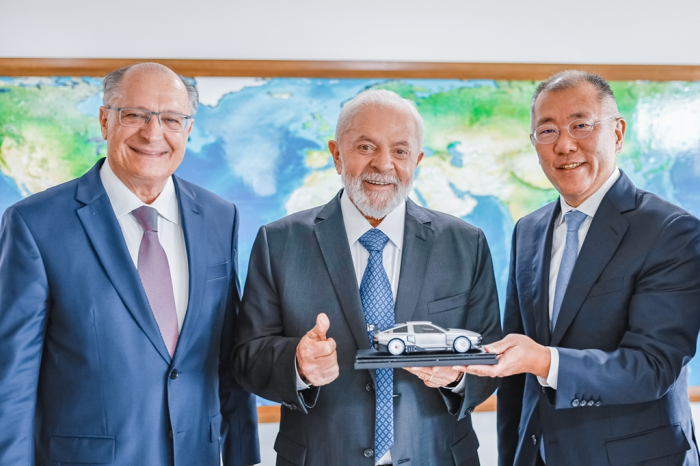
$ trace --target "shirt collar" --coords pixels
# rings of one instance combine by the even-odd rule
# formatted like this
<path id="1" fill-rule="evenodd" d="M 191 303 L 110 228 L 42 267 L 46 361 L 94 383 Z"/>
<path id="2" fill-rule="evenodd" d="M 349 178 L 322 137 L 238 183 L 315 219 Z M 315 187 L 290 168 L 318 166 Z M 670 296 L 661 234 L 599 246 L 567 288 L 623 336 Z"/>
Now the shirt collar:
<path id="1" fill-rule="evenodd" d="M 137 208 L 146 204 L 133 193 L 114 173 L 106 159 L 100 170 L 100 176 L 101 180 L 117 218 L 119 218 L 130 213 Z M 163 190 L 153 203 L 148 206 L 155 208 L 161 216 L 170 222 L 176 224 L 180 224 L 179 207 L 172 177 L 169 177 Z"/>
<path id="2" fill-rule="evenodd" d="M 351 247 L 365 233 L 373 228 L 369 222 L 360 212 L 352 202 L 349 197 L 346 190 L 344 190 L 341 199 L 341 210 L 348 240 Z M 381 231 L 386 234 L 390 241 L 400 250 L 402 250 L 405 224 L 405 220 L 406 202 L 402 202 L 384 218 L 377 228 Z"/>
<path id="3" fill-rule="evenodd" d="M 568 205 L 562 196 L 560 196 L 561 215 L 558 223 L 560 224 L 564 222 L 564 215 L 571 210 L 576 210 L 581 212 L 590 217 L 594 217 L 602 200 L 607 193 L 620 176 L 620 170 L 616 167 L 612 173 L 602 186 L 579 206 L 575 208 Z"/>

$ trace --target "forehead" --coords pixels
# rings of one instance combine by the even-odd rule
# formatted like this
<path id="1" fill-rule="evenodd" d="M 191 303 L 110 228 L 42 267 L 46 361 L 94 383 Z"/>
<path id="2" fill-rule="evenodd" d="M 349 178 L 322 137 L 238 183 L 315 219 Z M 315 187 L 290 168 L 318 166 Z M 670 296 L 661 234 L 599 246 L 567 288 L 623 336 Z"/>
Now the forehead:
<path id="1" fill-rule="evenodd" d="M 126 106 L 142 108 L 154 111 L 171 111 L 188 114 L 190 109 L 187 91 L 179 77 L 173 73 L 135 70 L 126 73 L 119 84 L 119 88 L 114 100 L 115 106 Z"/>
<path id="2" fill-rule="evenodd" d="M 555 91 L 547 91 L 540 94 L 535 103 L 533 110 L 533 123 L 538 124 L 550 122 L 561 122 L 579 118 L 586 118 L 601 115 L 602 109 L 602 104 L 599 99 L 597 91 L 593 85 L 589 83 L 584 83 L 572 88 Z"/>
<path id="3" fill-rule="evenodd" d="M 353 116 L 347 131 L 348 140 L 353 141 L 359 138 L 366 137 L 388 143 L 396 142 L 402 140 L 411 141 L 418 137 L 418 132 L 415 120 L 413 116 L 407 109 L 390 108 L 372 105 L 361 109 Z"/>

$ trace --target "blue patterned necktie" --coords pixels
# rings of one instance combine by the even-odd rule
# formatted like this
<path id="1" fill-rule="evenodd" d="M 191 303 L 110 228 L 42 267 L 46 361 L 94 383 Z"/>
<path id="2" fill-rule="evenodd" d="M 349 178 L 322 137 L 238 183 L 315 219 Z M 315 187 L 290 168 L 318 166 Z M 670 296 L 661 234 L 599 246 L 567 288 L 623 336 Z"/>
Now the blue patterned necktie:
<path id="1" fill-rule="evenodd" d="M 360 237 L 359 242 L 369 251 L 369 259 L 360 286 L 360 294 L 365 316 L 366 323 L 375 325 L 378 330 L 385 330 L 395 325 L 394 304 L 391 285 L 383 265 L 383 250 L 389 238 L 380 230 L 373 228 Z M 377 369 L 375 374 L 376 382 L 375 459 L 381 459 L 393 445 L 394 441 L 393 410 L 393 369 Z M 369 332 L 369 340 L 371 347 L 373 335 Z"/>
<path id="2" fill-rule="evenodd" d="M 551 323 L 551 332 L 555 327 L 556 323 L 567 287 L 578 255 L 578 231 L 582 223 L 588 216 L 580 211 L 571 210 L 565 214 L 565 221 L 567 230 L 564 250 L 557 278 L 553 305 Z"/>

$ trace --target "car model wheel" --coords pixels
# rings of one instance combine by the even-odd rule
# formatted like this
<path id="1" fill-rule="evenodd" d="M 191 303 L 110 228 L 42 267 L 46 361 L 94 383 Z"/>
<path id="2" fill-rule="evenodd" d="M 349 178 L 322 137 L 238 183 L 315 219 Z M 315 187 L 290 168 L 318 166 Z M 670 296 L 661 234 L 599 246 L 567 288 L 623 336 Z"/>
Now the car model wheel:
<path id="1" fill-rule="evenodd" d="M 389 353 L 396 356 L 400 355 L 404 352 L 405 348 L 405 343 L 401 339 L 395 338 L 390 341 L 387 346 Z"/>
<path id="2" fill-rule="evenodd" d="M 465 353 L 471 349 L 471 341 L 467 338 L 462 336 L 455 339 L 453 343 L 453 348 L 455 352 L 461 353 Z"/>

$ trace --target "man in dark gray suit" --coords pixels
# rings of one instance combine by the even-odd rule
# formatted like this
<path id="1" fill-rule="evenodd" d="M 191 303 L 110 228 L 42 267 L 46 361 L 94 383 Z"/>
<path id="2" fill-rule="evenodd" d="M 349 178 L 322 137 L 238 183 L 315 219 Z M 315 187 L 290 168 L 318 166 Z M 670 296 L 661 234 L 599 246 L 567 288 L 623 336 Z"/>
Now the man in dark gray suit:
<path id="1" fill-rule="evenodd" d="M 616 155 L 622 148 L 626 126 L 618 111 L 612 89 L 602 77 L 573 69 L 554 75 L 538 87 L 531 104 L 532 140 L 544 172 L 560 194 L 560 198 L 518 221 L 514 234 L 504 324 L 505 339 L 485 348 L 499 354 L 499 364 L 488 368 L 468 366 L 471 374 L 505 377 L 498 392 L 499 465 L 504 466 L 618 466 L 697 466 L 700 462 L 687 390 L 688 363 L 695 353 L 700 323 L 700 220 L 649 192 L 638 190 L 616 164 Z"/>
<path id="2" fill-rule="evenodd" d="M 420 207 L 407 199 L 417 164 L 421 161 L 422 120 L 413 103 L 391 92 L 374 90 L 361 93 L 343 107 L 330 149 L 345 188 L 326 205 L 286 217 L 261 228 L 254 245 L 239 320 L 239 342 L 233 358 L 236 377 L 245 388 L 265 398 L 283 403 L 280 431 L 275 444 L 278 465 L 478 465 L 478 443 L 471 424 L 471 411 L 495 390 L 492 380 L 463 376 L 449 368 L 418 368 L 407 370 L 353 370 L 356 350 L 369 348 L 367 324 L 389 325 L 409 321 L 430 321 L 443 327 L 466 328 L 482 333 L 484 342 L 495 342 L 501 336 L 496 288 L 489 249 L 483 232 L 459 219 Z"/>

